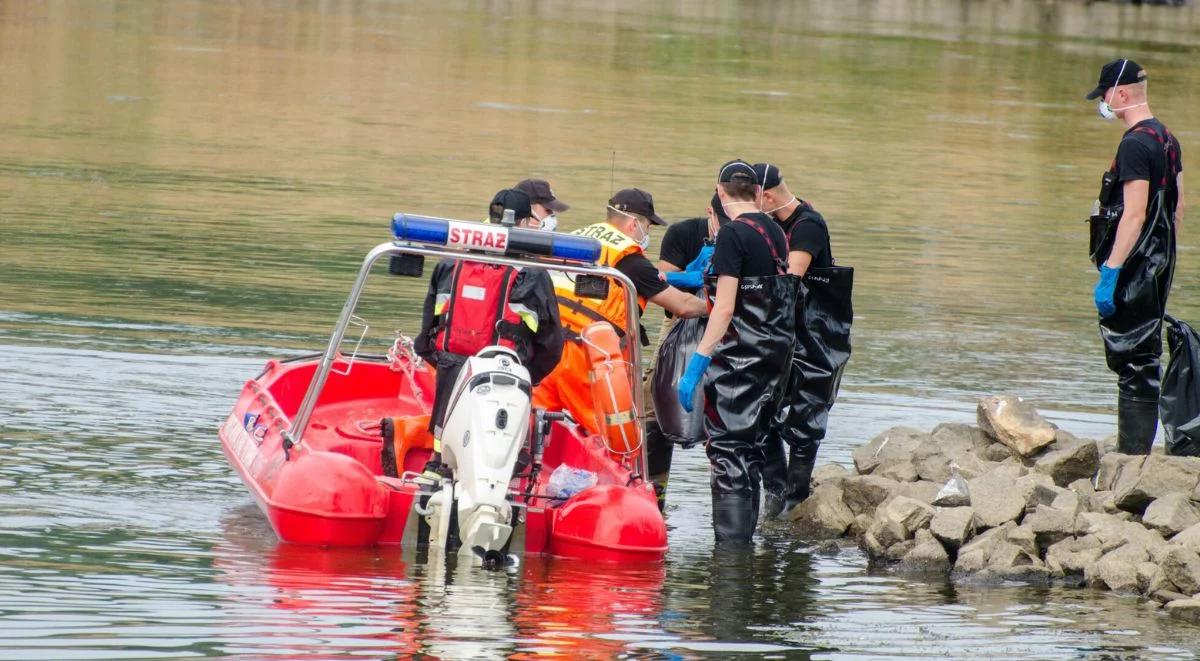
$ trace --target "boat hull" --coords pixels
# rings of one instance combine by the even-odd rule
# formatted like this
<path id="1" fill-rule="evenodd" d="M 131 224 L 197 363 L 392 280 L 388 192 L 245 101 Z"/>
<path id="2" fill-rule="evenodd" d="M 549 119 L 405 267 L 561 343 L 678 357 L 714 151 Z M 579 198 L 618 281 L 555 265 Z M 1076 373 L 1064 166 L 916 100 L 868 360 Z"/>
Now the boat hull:
<path id="1" fill-rule="evenodd" d="M 316 366 L 317 358 L 269 362 L 261 375 L 247 382 L 234 408 L 218 432 L 223 451 L 279 537 L 283 542 L 324 546 L 356 546 L 421 543 L 429 532 L 413 509 L 420 492 L 414 483 L 382 475 L 380 418 L 413 419 L 428 415 L 434 390 L 433 371 L 394 362 L 358 358 L 353 366 L 336 365 L 321 395 L 301 445 L 288 448 L 283 439 Z M 553 423 L 539 473 L 522 476 L 510 485 L 521 520 L 513 550 L 602 562 L 639 563 L 659 561 L 666 552 L 666 531 L 651 485 L 611 458 L 598 436 L 590 436 L 573 424 Z M 554 468 L 563 464 L 597 473 L 598 485 L 565 499 L 548 497 L 545 487 Z M 427 443 L 414 442 L 397 464 L 411 471 L 423 465 L 431 451 Z"/>

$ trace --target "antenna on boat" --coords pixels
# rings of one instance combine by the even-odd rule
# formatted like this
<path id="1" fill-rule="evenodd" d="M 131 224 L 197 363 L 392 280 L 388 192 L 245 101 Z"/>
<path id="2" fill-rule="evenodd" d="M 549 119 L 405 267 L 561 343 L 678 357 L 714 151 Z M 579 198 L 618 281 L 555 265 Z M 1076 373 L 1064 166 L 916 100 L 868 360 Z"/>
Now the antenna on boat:
<path id="1" fill-rule="evenodd" d="M 615 170 L 615 153 L 616 155 L 615 148 L 612 152 L 612 161 L 610 173 L 610 199 L 614 192 Z"/>

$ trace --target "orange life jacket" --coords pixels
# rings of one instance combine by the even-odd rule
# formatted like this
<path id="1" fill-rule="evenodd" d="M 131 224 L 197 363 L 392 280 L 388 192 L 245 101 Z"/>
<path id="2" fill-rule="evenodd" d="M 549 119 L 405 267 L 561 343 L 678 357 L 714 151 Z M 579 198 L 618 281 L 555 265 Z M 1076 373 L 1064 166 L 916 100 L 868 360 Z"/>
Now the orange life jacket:
<path id="1" fill-rule="evenodd" d="M 574 278 L 565 273 L 554 271 L 552 277 L 559 306 L 562 326 L 575 336 L 581 334 L 584 328 L 597 321 L 606 321 L 612 324 L 620 334 L 625 332 L 628 315 L 624 287 L 617 283 L 611 283 L 607 297 L 602 300 L 577 296 L 574 291 Z M 572 233 L 576 235 L 592 237 L 600 241 L 602 250 L 599 263 L 610 268 L 629 255 L 643 253 L 638 243 L 606 222 L 599 222 Z M 647 300 L 638 294 L 639 312 L 645 310 Z"/>

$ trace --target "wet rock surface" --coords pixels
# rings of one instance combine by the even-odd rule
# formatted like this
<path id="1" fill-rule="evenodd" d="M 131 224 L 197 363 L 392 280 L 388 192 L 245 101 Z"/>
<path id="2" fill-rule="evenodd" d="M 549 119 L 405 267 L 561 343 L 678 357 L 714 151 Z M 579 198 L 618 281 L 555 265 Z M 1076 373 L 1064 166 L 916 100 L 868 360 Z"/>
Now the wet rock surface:
<path id="1" fill-rule="evenodd" d="M 816 538 L 853 537 L 874 563 L 908 573 L 949 573 L 957 580 L 1057 583 L 1139 594 L 1162 605 L 1170 615 L 1200 623 L 1200 459 L 1156 455 L 1132 456 L 1115 453 L 1112 442 L 1077 438 L 1044 420 L 1032 405 L 1010 395 L 982 399 L 977 410 L 980 425 L 942 424 L 928 432 L 906 427 L 889 429 L 853 452 L 854 472 L 831 468 L 814 471 L 814 495 L 794 511 L 799 532 Z"/>

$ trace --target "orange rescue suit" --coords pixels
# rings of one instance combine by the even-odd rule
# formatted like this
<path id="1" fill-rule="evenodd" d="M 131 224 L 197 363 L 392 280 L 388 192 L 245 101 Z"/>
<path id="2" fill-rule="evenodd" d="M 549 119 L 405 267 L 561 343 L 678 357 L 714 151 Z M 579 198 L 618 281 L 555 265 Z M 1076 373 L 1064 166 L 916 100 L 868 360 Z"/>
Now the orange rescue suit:
<path id="1" fill-rule="evenodd" d="M 611 282 L 607 297 L 601 300 L 575 296 L 573 279 L 563 272 L 552 272 L 562 325 L 567 331 L 568 340 L 564 345 L 561 359 L 556 368 L 534 389 L 533 406 L 537 408 L 568 411 L 574 420 L 593 433 L 605 433 L 598 420 L 589 373 L 592 369 L 592 361 L 580 339 L 584 329 L 596 321 L 607 321 L 622 333 L 626 330 L 627 314 L 624 286 Z M 643 253 L 638 243 L 606 222 L 599 222 L 572 233 L 598 239 L 602 247 L 599 263 L 610 268 L 629 255 Z M 645 309 L 647 299 L 638 295 L 639 313 Z"/>

